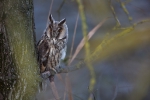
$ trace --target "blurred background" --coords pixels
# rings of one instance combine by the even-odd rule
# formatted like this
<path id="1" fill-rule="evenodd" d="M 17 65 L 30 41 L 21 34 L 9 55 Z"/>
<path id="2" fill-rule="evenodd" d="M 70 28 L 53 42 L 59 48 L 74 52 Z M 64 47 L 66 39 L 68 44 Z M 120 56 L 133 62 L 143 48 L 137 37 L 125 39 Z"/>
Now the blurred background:
<path id="1" fill-rule="evenodd" d="M 85 17 L 86 15 L 87 32 L 90 32 L 94 27 L 105 19 L 108 18 L 102 25 L 94 34 L 92 38 L 89 40 L 91 57 L 96 60 L 92 62 L 92 68 L 94 68 L 94 78 L 95 82 L 93 90 L 89 92 L 89 87 L 91 79 L 91 71 L 86 66 L 86 65 L 82 68 L 72 72 L 68 74 L 70 86 L 69 84 L 70 90 L 71 91 L 69 95 L 66 89 L 66 85 L 64 83 L 66 74 L 60 74 L 63 80 L 60 80 L 56 75 L 55 79 L 55 83 L 60 99 L 61 100 L 73 100 L 69 98 L 70 96 L 75 100 L 88 100 L 89 96 L 94 100 L 150 100 L 150 21 L 150 0 L 81 0 L 84 11 Z M 69 36 L 67 52 L 67 57 L 68 59 L 70 54 L 73 36 L 75 29 L 76 20 L 79 13 L 79 4 L 74 0 L 34 0 L 34 11 L 36 38 L 38 42 L 40 39 L 46 26 L 51 5 L 51 13 L 55 20 L 60 20 L 66 17 L 66 22 L 68 26 Z M 49 81 L 47 81 L 47 90 L 36 94 L 37 100 L 55 100 L 50 85 Z M 82 39 L 83 37 L 82 20 L 79 14 L 79 18 L 77 26 L 75 39 L 73 53 L 75 52 L 76 48 Z M 74 61 L 71 65 L 77 64 L 79 62 L 85 59 L 85 53 L 86 49 L 82 49 Z"/>

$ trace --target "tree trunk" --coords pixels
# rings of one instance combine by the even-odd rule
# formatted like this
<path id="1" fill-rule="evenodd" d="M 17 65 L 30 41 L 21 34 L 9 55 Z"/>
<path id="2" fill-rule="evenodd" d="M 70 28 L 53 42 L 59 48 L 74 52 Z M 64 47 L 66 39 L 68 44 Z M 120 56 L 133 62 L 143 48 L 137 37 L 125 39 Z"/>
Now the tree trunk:
<path id="1" fill-rule="evenodd" d="M 33 11 L 33 1 L 31 0 L 0 0 L 0 98 L 12 100 L 28 100 L 33 98 L 36 91 L 37 91 L 37 87 L 39 78 L 38 72 L 38 66 L 36 56 L 35 42 L 36 44 L 34 28 Z"/>

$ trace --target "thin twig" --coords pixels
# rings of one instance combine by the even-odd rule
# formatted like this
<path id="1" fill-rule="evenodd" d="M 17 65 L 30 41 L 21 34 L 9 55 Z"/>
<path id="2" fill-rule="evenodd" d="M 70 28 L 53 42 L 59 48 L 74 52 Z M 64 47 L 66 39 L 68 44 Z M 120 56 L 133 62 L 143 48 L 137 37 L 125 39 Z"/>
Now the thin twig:
<path id="1" fill-rule="evenodd" d="M 132 18 L 129 13 L 125 5 L 126 4 L 120 1 L 122 0 L 119 0 L 119 2 L 123 10 L 127 16 L 130 23 L 131 23 L 132 20 Z M 132 25 L 133 24 L 131 24 L 131 25 Z"/>
<path id="2" fill-rule="evenodd" d="M 112 5 L 112 0 L 110 0 L 110 7 L 112 11 L 114 16 L 117 23 L 116 22 L 116 27 L 119 27 L 121 25 L 118 18 L 117 17 L 113 6 Z"/>
<path id="3" fill-rule="evenodd" d="M 71 58 L 73 50 L 74 42 L 75 37 L 76 33 L 77 26 L 78 22 L 79 15 L 78 13 L 76 20 L 75 29 L 74 27 L 74 32 L 73 36 L 71 50 L 69 59 L 70 57 Z M 67 81 L 65 80 L 66 85 L 65 86 L 64 99 L 65 100 L 66 96 L 66 94 L 67 88 L 66 90 L 67 86 Z M 66 79 L 68 79 L 68 72 L 66 75 Z M 68 94 L 71 92 L 70 89 L 69 90 Z M 69 97 L 72 98 L 72 96 Z M 69 60 L 70 63 L 70 58 Z M 68 65 L 70 64 L 69 62 Z M 69 86 L 68 88 L 70 88 Z"/>
<path id="4" fill-rule="evenodd" d="M 59 14 L 66 0 L 63 0 L 58 9 L 57 11 Z"/>
<path id="5" fill-rule="evenodd" d="M 66 91 L 68 94 L 68 98 L 69 100 L 73 100 L 71 88 L 70 83 L 68 76 L 68 72 L 66 75 L 65 82 L 65 89 L 64 96 L 64 100 L 66 100 Z"/>
<path id="6" fill-rule="evenodd" d="M 48 16 L 47 19 L 47 23 L 46 28 L 48 26 L 49 22 L 49 16 L 51 13 L 52 8 L 53 4 L 53 0 L 51 0 L 51 3 Z"/>
<path id="7" fill-rule="evenodd" d="M 75 26 L 74 31 L 72 42 L 70 55 L 70 59 L 72 56 L 73 48 L 74 47 L 74 43 L 76 32 L 78 22 L 79 16 L 79 14 L 77 14 L 76 22 Z M 70 62 L 72 60 L 68 61 Z"/>
<path id="8" fill-rule="evenodd" d="M 70 59 L 72 55 L 73 50 L 74 42 L 75 37 L 77 28 L 79 16 L 79 14 L 77 14 L 76 22 L 75 26 L 74 31 L 72 42 L 70 54 L 69 61 L 70 63 Z M 66 87 L 65 87 L 64 100 L 65 100 L 66 96 L 67 86 L 67 85 L 65 85 Z M 68 79 L 68 74 L 66 74 L 66 79 Z M 67 81 L 65 79 L 65 83 L 67 84 Z M 69 67 L 69 64 L 68 65 Z M 70 90 L 69 89 L 69 91 L 70 91 Z M 69 93 L 69 92 L 68 91 L 68 93 Z"/>
<path id="9" fill-rule="evenodd" d="M 57 89 L 54 82 L 53 81 L 51 82 L 50 83 L 52 91 L 53 94 L 56 100 L 60 100 L 57 90 Z"/>
<path id="10" fill-rule="evenodd" d="M 59 7 L 57 11 L 58 15 L 58 19 L 60 20 L 60 12 L 66 0 L 63 0 Z"/>

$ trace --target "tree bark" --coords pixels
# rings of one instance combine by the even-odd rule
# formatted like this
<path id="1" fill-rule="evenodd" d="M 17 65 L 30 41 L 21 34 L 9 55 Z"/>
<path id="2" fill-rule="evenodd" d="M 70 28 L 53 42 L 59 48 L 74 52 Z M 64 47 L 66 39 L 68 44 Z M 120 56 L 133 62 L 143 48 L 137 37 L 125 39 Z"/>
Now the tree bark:
<path id="1" fill-rule="evenodd" d="M 31 0 L 0 0 L 0 95 L 3 99 L 8 100 L 6 99 L 15 100 L 28 100 L 33 98 L 35 93 L 36 93 L 38 84 L 39 77 L 38 72 L 39 72 L 38 68 L 35 45 L 36 44 L 34 28 L 33 11 L 33 1 Z"/>

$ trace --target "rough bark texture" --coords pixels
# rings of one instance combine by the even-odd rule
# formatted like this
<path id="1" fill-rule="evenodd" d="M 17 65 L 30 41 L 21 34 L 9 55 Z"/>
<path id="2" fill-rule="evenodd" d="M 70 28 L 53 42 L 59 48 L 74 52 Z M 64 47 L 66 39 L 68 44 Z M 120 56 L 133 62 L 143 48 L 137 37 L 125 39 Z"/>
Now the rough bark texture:
<path id="1" fill-rule="evenodd" d="M 28 100 L 32 98 L 35 93 L 37 88 L 38 82 L 37 80 L 39 79 L 38 74 L 38 67 L 36 58 L 35 45 L 35 34 L 34 30 L 33 11 L 33 1 L 31 0 L 0 0 L 0 100 L 1 98 L 5 99 L 18 100 L 24 99 L 22 100 Z"/>
<path id="2" fill-rule="evenodd" d="M 3 99 L 8 96 L 10 89 L 12 86 L 17 77 L 16 76 L 15 72 L 16 74 L 16 72 L 14 64 L 12 60 L 12 56 L 9 43 L 8 40 L 8 39 L 4 25 L 4 23 L 0 23 L 0 90 L 1 98 L 3 98 Z"/>

